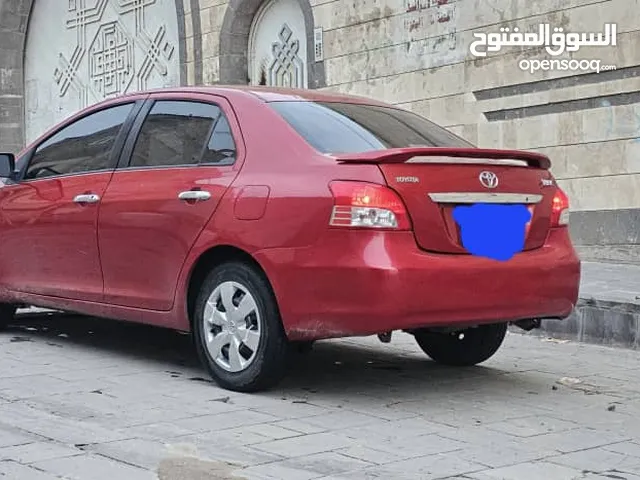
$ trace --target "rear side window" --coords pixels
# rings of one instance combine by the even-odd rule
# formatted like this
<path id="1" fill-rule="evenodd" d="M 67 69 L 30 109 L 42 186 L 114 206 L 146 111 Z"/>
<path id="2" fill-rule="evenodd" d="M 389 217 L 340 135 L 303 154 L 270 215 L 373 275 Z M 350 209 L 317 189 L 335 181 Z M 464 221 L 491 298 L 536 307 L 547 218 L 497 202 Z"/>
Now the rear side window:
<path id="1" fill-rule="evenodd" d="M 474 147 L 469 143 L 445 129 L 411 112 L 395 108 L 345 103 L 296 101 L 298 102 L 274 102 L 270 104 L 307 142 L 320 152 L 336 154 L 345 153 L 356 153 L 393 148 L 420 147 Z"/>
<path id="2" fill-rule="evenodd" d="M 202 162 L 226 165 L 232 164 L 235 159 L 235 146 L 226 117 L 218 106 L 212 104 L 186 101 L 158 101 L 154 105 L 144 122 L 137 139 L 130 163 L 130 167 L 173 166 L 195 165 Z"/>

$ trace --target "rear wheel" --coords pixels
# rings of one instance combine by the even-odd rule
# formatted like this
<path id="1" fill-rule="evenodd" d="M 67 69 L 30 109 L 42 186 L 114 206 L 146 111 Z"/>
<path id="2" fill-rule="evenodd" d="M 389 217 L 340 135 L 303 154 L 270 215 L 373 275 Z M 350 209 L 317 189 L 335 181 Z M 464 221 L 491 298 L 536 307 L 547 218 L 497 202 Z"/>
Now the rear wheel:
<path id="1" fill-rule="evenodd" d="M 479 326 L 446 333 L 423 330 L 418 331 L 414 333 L 417 343 L 425 353 L 435 361 L 442 364 L 452 366 L 469 366 L 481 363 L 493 356 L 502 344 L 507 330 L 507 323 L 499 323 Z"/>
<path id="2" fill-rule="evenodd" d="M 194 338 L 200 359 L 214 380 L 222 387 L 233 391 L 248 392 L 263 390 L 278 384 L 285 372 L 289 349 L 274 295 L 265 277 L 250 265 L 235 262 L 221 265 L 210 272 L 203 284 L 197 300 L 193 322 Z"/>
<path id="3" fill-rule="evenodd" d="M 0 304 L 0 330 L 5 329 L 10 322 L 13 321 L 17 307 L 13 305 L 7 304 Z"/>

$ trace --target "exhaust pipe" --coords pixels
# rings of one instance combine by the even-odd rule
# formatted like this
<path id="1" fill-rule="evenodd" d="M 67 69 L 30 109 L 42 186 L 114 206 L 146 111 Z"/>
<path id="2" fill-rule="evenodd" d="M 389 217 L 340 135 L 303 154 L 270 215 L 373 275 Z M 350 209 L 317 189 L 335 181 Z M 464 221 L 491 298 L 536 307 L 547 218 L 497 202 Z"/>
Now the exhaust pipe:
<path id="1" fill-rule="evenodd" d="M 514 322 L 513 323 L 513 324 L 526 331 L 531 331 L 529 330 L 537 329 L 541 327 L 541 319 L 523 319 L 525 320 L 521 320 Z"/>

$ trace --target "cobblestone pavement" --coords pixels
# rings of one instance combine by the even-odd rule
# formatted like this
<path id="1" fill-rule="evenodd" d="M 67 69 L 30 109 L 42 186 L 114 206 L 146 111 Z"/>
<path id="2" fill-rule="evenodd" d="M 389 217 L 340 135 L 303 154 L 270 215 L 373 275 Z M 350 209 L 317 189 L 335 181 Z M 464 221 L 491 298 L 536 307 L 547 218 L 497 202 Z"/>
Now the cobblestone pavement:
<path id="1" fill-rule="evenodd" d="M 163 330 L 80 317 L 40 317 L 0 333 L 0 478 L 23 480 L 77 479 L 82 480 L 110 480 L 301 479 L 430 479 L 435 478 L 545 480 L 565 479 L 640 480 L 640 352 L 544 340 L 509 333 L 502 350 L 482 366 L 460 370 L 436 366 L 421 353 L 408 335 L 396 335 L 388 346 L 373 339 L 344 340 L 319 343 L 313 352 L 296 360 L 293 372 L 277 390 L 265 394 L 243 395 L 222 390 L 207 381 L 192 352 L 189 336 Z"/>

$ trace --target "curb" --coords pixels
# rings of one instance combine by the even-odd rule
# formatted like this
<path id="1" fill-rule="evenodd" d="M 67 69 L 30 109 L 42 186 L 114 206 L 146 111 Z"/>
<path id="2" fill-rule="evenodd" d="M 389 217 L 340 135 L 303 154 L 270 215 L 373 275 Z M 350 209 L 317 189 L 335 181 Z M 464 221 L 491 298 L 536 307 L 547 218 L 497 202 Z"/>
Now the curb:
<path id="1" fill-rule="evenodd" d="M 526 332 L 515 326 L 509 328 L 515 333 L 549 337 L 592 344 L 635 349 L 640 349 L 640 303 L 620 302 L 590 298 L 581 298 L 573 313 L 566 320 L 543 320 L 540 329 Z"/>

